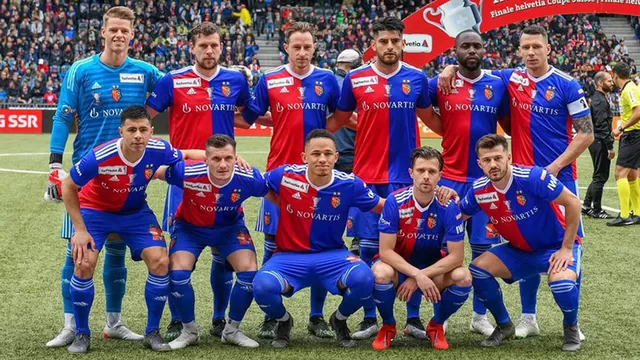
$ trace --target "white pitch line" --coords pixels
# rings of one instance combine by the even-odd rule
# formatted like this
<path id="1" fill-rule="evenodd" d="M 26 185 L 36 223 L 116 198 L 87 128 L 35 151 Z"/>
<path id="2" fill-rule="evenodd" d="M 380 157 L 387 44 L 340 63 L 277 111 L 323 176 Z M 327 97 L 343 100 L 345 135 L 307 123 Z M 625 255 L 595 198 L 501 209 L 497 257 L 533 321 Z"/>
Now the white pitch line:
<path id="1" fill-rule="evenodd" d="M 49 174 L 49 172 L 39 171 L 24 170 L 16 169 L 12 169 L 0 168 L 0 172 L 8 172 L 17 173 L 36 174 L 45 175 Z"/>
<path id="2" fill-rule="evenodd" d="M 603 189 L 608 190 L 613 190 L 618 188 L 616 187 L 603 187 Z M 588 187 L 579 187 L 579 189 L 583 189 L 584 190 L 588 189 Z"/>

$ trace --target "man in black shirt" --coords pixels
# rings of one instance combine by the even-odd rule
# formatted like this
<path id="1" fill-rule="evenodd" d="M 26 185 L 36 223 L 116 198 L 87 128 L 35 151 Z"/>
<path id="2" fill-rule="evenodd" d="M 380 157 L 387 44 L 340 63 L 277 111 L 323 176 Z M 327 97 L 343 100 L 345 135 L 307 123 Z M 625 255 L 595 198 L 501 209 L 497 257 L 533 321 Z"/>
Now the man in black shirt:
<path id="1" fill-rule="evenodd" d="M 608 98 L 609 93 L 613 90 L 613 81 L 611 75 L 607 72 L 600 71 L 595 75 L 594 80 L 596 86 L 596 90 L 591 100 L 591 112 L 593 121 L 595 140 L 589 148 L 594 168 L 592 181 L 588 188 L 582 209 L 582 213 L 594 218 L 607 219 L 615 218 L 602 209 L 601 204 L 603 188 L 609 177 L 611 159 L 615 158 L 615 152 L 613 149 L 614 139 L 611 134 L 613 117 Z"/>

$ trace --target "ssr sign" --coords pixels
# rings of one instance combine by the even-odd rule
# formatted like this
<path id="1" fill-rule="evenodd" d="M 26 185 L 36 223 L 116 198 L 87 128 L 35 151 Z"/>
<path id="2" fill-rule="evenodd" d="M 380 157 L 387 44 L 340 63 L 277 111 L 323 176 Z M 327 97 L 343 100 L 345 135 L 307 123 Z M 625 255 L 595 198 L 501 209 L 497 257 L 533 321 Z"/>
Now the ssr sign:
<path id="1" fill-rule="evenodd" d="M 42 129 L 43 112 L 40 110 L 22 110 L 0 109 L 0 133 L 42 133 L 43 127 Z"/>

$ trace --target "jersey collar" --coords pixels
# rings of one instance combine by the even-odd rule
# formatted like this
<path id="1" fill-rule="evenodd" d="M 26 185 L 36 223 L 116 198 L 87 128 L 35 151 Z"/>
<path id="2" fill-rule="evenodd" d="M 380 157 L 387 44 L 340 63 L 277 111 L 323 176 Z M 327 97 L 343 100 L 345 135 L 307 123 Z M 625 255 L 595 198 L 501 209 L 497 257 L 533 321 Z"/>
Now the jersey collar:
<path id="1" fill-rule="evenodd" d="M 473 79 L 470 79 L 464 76 L 458 71 L 457 74 L 457 76 L 463 80 L 472 84 L 473 84 L 477 82 L 482 79 L 485 73 L 484 71 L 481 71 L 480 75 L 477 77 Z"/>
<path id="2" fill-rule="evenodd" d="M 502 190 L 498 188 L 492 183 L 492 185 L 496 191 L 502 194 L 506 194 L 509 190 L 513 182 L 513 171 L 512 171 L 508 182 L 505 188 L 505 189 Z"/>
<path id="3" fill-rule="evenodd" d="M 317 186 L 312 183 L 308 176 L 308 164 L 306 167 L 305 174 L 305 178 L 311 187 L 319 191 L 328 187 L 332 185 L 334 181 L 335 177 L 334 178 L 334 173 L 332 170 L 331 175 L 331 180 L 326 184 L 322 186 Z"/>
<path id="4" fill-rule="evenodd" d="M 211 77 L 207 77 L 198 72 L 195 65 L 194 64 L 192 68 L 194 73 L 198 76 L 204 80 L 211 82 L 220 72 L 220 70 L 221 66 L 218 64 L 215 72 Z"/>
<path id="5" fill-rule="evenodd" d="M 294 72 L 291 68 L 290 63 L 286 65 L 285 64 L 285 68 L 288 73 L 294 77 L 300 79 L 298 80 L 302 80 L 310 75 L 311 75 L 315 68 L 314 64 L 310 66 L 310 70 L 306 73 L 302 75 L 300 75 Z"/>
<path id="6" fill-rule="evenodd" d="M 213 186 L 219 189 L 223 188 L 231 183 L 235 175 L 235 167 L 234 165 L 231 176 L 227 183 L 224 184 L 219 186 L 220 185 L 215 184 L 211 178 L 210 173 L 208 167 L 207 168 L 207 175 L 208 179 Z"/>
<path id="7" fill-rule="evenodd" d="M 388 79 L 392 77 L 400 72 L 403 66 L 403 62 L 401 61 L 399 61 L 399 65 L 397 69 L 393 72 L 389 74 L 385 74 L 383 73 L 377 68 L 375 63 L 371 65 L 371 68 L 377 75 L 386 79 Z"/>
<path id="8" fill-rule="evenodd" d="M 549 69 L 548 72 L 539 77 L 535 77 L 528 73 L 528 69 L 527 71 L 527 75 L 532 82 L 536 83 L 546 79 L 548 77 L 555 71 L 555 68 L 553 66 L 549 65 Z"/>
<path id="9" fill-rule="evenodd" d="M 122 138 L 120 138 L 119 140 L 118 138 L 116 145 L 118 154 L 122 161 L 127 165 L 131 167 L 134 167 L 138 165 L 143 158 L 146 152 L 146 146 L 142 155 L 136 162 L 132 163 L 127 160 L 124 155 L 122 151 Z"/>
<path id="10" fill-rule="evenodd" d="M 435 200 L 436 196 L 433 197 L 430 203 L 423 207 L 419 204 L 415 197 L 415 189 L 412 185 L 412 197 L 414 202 L 414 206 L 422 213 L 426 212 L 428 210 Z"/>

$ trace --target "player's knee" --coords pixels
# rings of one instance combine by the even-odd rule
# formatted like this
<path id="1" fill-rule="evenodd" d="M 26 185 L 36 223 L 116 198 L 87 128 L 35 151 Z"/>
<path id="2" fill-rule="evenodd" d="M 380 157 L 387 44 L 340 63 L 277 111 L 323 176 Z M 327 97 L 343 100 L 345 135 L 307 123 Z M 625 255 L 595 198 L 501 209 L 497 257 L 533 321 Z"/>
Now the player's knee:
<path id="1" fill-rule="evenodd" d="M 375 283 L 382 284 L 386 284 L 393 281 L 395 273 L 395 270 L 389 265 L 381 261 L 378 261 L 373 265 L 372 270 L 374 275 Z"/>
<path id="2" fill-rule="evenodd" d="M 230 255 L 227 259 L 233 268 L 236 272 L 257 271 L 257 261 L 255 252 L 250 250 L 243 250 L 245 249 L 236 251 Z"/>
<path id="3" fill-rule="evenodd" d="M 452 275 L 452 279 L 454 280 L 454 284 L 461 287 L 467 287 L 472 286 L 472 277 L 471 273 L 467 267 L 462 266 L 453 270 Z"/>
<path id="4" fill-rule="evenodd" d="M 81 261 L 80 263 L 76 262 L 74 271 L 75 275 L 80 277 L 83 278 L 88 278 L 93 276 L 95 269 L 96 265 L 96 261 L 92 259 L 88 259 L 87 261 Z"/>
<path id="5" fill-rule="evenodd" d="M 548 281 L 550 282 L 566 280 L 571 280 L 576 281 L 578 277 L 576 273 L 576 272 L 573 271 L 569 269 L 568 269 L 558 273 L 552 273 L 548 275 Z"/>
<path id="6" fill-rule="evenodd" d="M 281 294 L 285 287 L 285 280 L 278 274 L 272 272 L 268 272 L 260 271 L 255 276 L 253 280 L 253 286 L 254 296 L 257 301 L 266 297 L 277 295 Z"/>
<path id="7" fill-rule="evenodd" d="M 165 254 L 159 255 L 148 261 L 148 269 L 151 273 L 160 275 L 168 273 L 169 263 L 169 257 Z"/>
<path id="8" fill-rule="evenodd" d="M 371 269 L 364 262 L 359 264 L 355 265 L 348 271 L 345 274 L 341 279 L 340 282 L 344 287 L 353 289 L 355 288 L 364 289 L 362 290 L 371 289 L 373 292 L 374 280 L 374 275 Z"/>
<path id="9" fill-rule="evenodd" d="M 479 268 L 486 270 L 488 270 L 491 265 L 490 261 L 491 259 L 491 255 L 490 257 L 489 253 L 485 252 L 472 261 L 472 264 Z"/>

